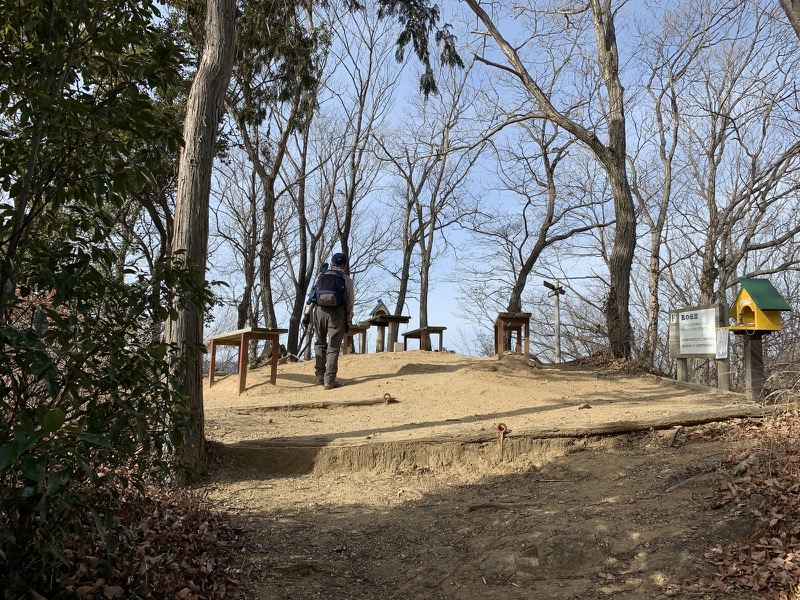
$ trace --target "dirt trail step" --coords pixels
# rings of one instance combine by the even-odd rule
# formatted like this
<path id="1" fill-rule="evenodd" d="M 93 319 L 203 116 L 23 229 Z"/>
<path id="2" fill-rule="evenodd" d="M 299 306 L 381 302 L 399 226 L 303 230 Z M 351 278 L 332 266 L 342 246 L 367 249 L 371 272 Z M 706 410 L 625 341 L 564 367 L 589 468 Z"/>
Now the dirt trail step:
<path id="1" fill-rule="evenodd" d="M 519 461 L 538 461 L 541 457 L 562 454 L 581 444 L 603 445 L 605 437 L 691 426 L 742 418 L 759 418 L 787 409 L 783 406 L 736 405 L 646 419 L 598 424 L 590 427 L 572 428 L 529 428 L 514 430 L 506 428 L 501 437 L 498 427 L 488 423 L 482 428 L 441 435 L 415 435 L 411 439 L 404 431 L 355 437 L 342 437 L 336 433 L 305 435 L 298 428 L 298 435 L 225 443 L 214 443 L 213 447 L 227 465 L 243 472 L 263 474 L 290 474 L 364 471 L 379 472 L 424 468 L 438 469 L 462 469 L 478 463 L 483 465 Z M 249 409 L 237 409 L 251 418 L 270 413 L 257 406 L 253 412 Z M 674 444 L 676 431 L 672 432 L 665 446 Z"/>

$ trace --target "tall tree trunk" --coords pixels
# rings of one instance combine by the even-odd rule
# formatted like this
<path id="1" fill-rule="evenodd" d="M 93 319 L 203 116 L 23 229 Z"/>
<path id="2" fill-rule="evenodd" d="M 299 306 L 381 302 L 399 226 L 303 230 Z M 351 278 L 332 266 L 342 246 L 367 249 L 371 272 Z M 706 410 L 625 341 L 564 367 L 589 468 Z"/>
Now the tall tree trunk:
<path id="1" fill-rule="evenodd" d="M 608 146 L 600 157 L 608 176 L 614 201 L 616 223 L 614 239 L 609 264 L 610 285 L 609 296 L 606 308 L 606 319 L 612 356 L 627 359 L 631 357 L 633 338 L 629 309 L 630 279 L 636 240 L 636 224 L 635 207 L 627 176 L 626 153 L 626 126 L 624 110 L 624 90 L 619 77 L 619 60 L 611 0 L 589 0 L 593 13 L 600 74 L 605 82 L 608 96 Z"/>
<path id="2" fill-rule="evenodd" d="M 660 198 L 655 218 L 648 212 L 646 200 L 641 199 L 641 210 L 650 231 L 650 252 L 648 268 L 648 311 L 645 338 L 640 359 L 650 366 L 655 366 L 656 350 L 658 342 L 658 329 L 660 313 L 660 303 L 659 296 L 661 280 L 661 252 L 663 244 L 662 240 L 668 211 L 671 204 L 673 180 L 673 162 L 679 138 L 679 122 L 676 108 L 677 102 L 675 84 L 677 77 L 670 67 L 669 76 L 670 87 L 657 94 L 648 83 L 648 89 L 654 101 L 655 115 L 658 126 L 659 144 L 659 156 L 663 169 L 663 181 Z M 665 115 L 664 98 L 669 99 L 669 105 L 673 112 L 671 123 L 668 127 Z"/>
<path id="3" fill-rule="evenodd" d="M 394 316 L 401 316 L 405 303 L 408 292 L 408 285 L 415 242 L 418 233 L 410 231 L 411 223 L 411 211 L 414 204 L 414 200 L 407 197 L 403 218 L 403 224 L 402 229 L 403 233 L 402 260 L 401 272 L 399 278 L 399 288 L 397 300 L 395 307 Z"/>
<path id="4" fill-rule="evenodd" d="M 275 222 L 274 218 L 275 212 L 275 203 L 274 188 L 265 188 L 262 210 L 264 221 L 261 239 L 259 255 L 261 294 L 262 309 L 264 318 L 265 327 L 277 327 L 272 288 L 272 265 L 275 254 L 274 241 Z M 272 350 L 264 349 L 265 353 Z"/>
<path id="5" fill-rule="evenodd" d="M 433 231 L 429 231 L 427 239 L 423 238 L 420 243 L 420 257 L 421 261 L 420 276 L 419 322 L 419 327 L 425 327 L 429 325 L 428 320 L 428 303 L 430 279 L 431 257 L 431 249 L 433 242 Z M 431 350 L 430 336 L 426 335 L 420 341 L 420 348 L 426 350 Z"/>
<path id="6" fill-rule="evenodd" d="M 235 55 L 236 36 L 235 29 L 236 4 L 234 0 L 208 0 L 205 24 L 205 43 L 201 61 L 189 93 L 184 130 L 185 146 L 180 158 L 172 249 L 173 253 L 183 250 L 185 259 L 201 283 L 205 281 L 209 223 L 209 201 L 215 140 L 223 111 L 223 101 L 229 82 Z M 187 432 L 177 457 L 182 466 L 197 470 L 201 468 L 204 460 L 204 422 L 202 384 L 203 348 L 203 307 L 201 298 L 188 298 L 189 302 L 178 311 L 177 318 L 168 320 L 165 325 L 165 337 L 168 342 L 177 344 L 185 360 L 183 370 L 178 376 L 188 397 L 188 407 L 193 420 L 192 429 Z"/>
<path id="7" fill-rule="evenodd" d="M 249 213 L 250 223 L 249 231 L 245 228 L 248 238 L 243 245 L 243 262 L 244 288 L 241 299 L 237 307 L 237 329 L 241 329 L 254 324 L 253 317 L 252 298 L 256 275 L 257 233 L 258 226 L 256 198 L 256 173 L 252 171 L 248 196 L 249 204 Z"/>
<path id="8" fill-rule="evenodd" d="M 798 37 L 800 38 L 800 0 L 780 0 L 780 4 L 783 8 Z"/>
<path id="9" fill-rule="evenodd" d="M 636 239 L 636 226 L 635 209 L 625 173 L 624 158 L 618 167 L 621 171 L 609 172 L 614 200 L 616 220 L 616 230 L 611 255 L 609 261 L 610 287 L 608 300 L 606 306 L 606 322 L 612 355 L 617 358 L 630 359 L 631 355 L 633 339 L 629 308 L 630 278 Z"/>

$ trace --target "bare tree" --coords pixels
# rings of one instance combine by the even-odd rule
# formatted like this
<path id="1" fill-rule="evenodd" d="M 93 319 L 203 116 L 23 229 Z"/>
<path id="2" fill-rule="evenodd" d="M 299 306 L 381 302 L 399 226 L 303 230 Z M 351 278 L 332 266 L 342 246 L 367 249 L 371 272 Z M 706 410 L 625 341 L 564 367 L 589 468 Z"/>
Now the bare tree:
<path id="1" fill-rule="evenodd" d="M 789 133 L 796 130 L 800 115 L 796 109 L 798 98 L 793 82 L 800 58 L 798 52 L 784 52 L 788 42 L 772 13 L 746 5 L 719 29 L 717 41 L 702 53 L 693 75 L 698 84 L 681 97 L 681 117 L 689 134 L 685 148 L 685 156 L 698 196 L 685 199 L 681 227 L 685 232 L 686 254 L 700 257 L 699 299 L 704 304 L 725 300 L 727 290 L 736 284 L 737 275 L 764 274 L 791 266 L 793 261 L 783 265 L 764 259 L 765 254 L 773 255 L 786 243 L 796 243 L 800 228 L 800 221 L 795 210 L 800 164 L 800 142 Z"/>
<path id="2" fill-rule="evenodd" d="M 679 97 L 688 85 L 684 83 L 685 76 L 694 66 L 702 49 L 709 41 L 708 31 L 716 17 L 715 11 L 694 10 L 686 11 L 680 6 L 671 14 L 667 14 L 655 30 L 651 29 L 640 33 L 641 43 L 636 54 L 642 64 L 642 73 L 646 78 L 644 89 L 652 107 L 649 111 L 653 119 L 642 119 L 637 125 L 637 139 L 639 143 L 636 152 L 629 162 L 633 192 L 649 239 L 646 249 L 647 294 L 640 301 L 646 312 L 646 324 L 639 359 L 650 365 L 654 365 L 660 337 L 659 324 L 661 313 L 661 286 L 667 218 L 673 206 L 673 188 L 680 183 L 676 179 L 676 154 L 679 148 L 680 132 Z"/>
<path id="3" fill-rule="evenodd" d="M 287 351 L 298 356 L 305 334 L 310 336 L 310 332 L 299 332 L 299 322 L 314 275 L 332 249 L 325 234 L 331 229 L 326 226 L 333 204 L 333 196 L 314 193 L 315 188 L 309 185 L 317 165 L 309 163 L 313 160 L 313 151 L 310 139 L 312 127 L 310 122 L 303 130 L 296 133 L 293 145 L 295 150 L 287 155 L 287 163 L 283 174 L 284 184 L 291 199 L 295 223 L 281 239 L 281 247 L 286 260 L 287 269 L 292 287 L 292 293 Z M 310 358 L 311 343 L 306 345 L 306 358 Z"/>
<path id="4" fill-rule="evenodd" d="M 218 237 L 231 252 L 221 253 L 226 256 L 232 254 L 235 272 L 242 275 L 242 290 L 231 289 L 229 301 L 236 305 L 236 329 L 257 325 L 259 312 L 254 300 L 257 296 L 258 247 L 261 228 L 259 207 L 259 200 L 262 196 L 258 175 L 244 152 L 236 148 L 231 148 L 219 169 L 220 189 L 216 191 L 217 197 L 217 206 L 212 209 L 212 214 L 215 218 L 215 227 L 211 238 Z M 213 254 L 209 259 L 214 261 Z"/>
<path id="5" fill-rule="evenodd" d="M 413 109 L 402 131 L 398 131 L 394 140 L 380 140 L 381 158 L 391 165 L 397 179 L 401 198 L 402 230 L 402 260 L 400 272 L 400 291 L 394 313 L 400 315 L 405 303 L 413 253 L 418 251 L 420 280 L 419 297 L 419 322 L 421 327 L 428 326 L 428 301 L 431 285 L 431 270 L 439 244 L 447 243 L 444 232 L 474 212 L 467 188 L 472 171 L 486 146 L 485 142 L 472 143 L 479 136 L 474 127 L 479 120 L 474 98 L 468 87 L 471 68 L 460 71 L 445 69 L 439 77 L 439 94 L 424 101 L 412 102 Z M 425 340 L 422 347 L 430 348 L 430 340 Z"/>
<path id="6" fill-rule="evenodd" d="M 560 109 L 555 106 L 553 98 L 529 71 L 516 46 L 503 36 L 492 17 L 477 0 L 464 0 L 505 56 L 507 64 L 501 64 L 482 57 L 478 59 L 490 66 L 512 74 L 530 95 L 541 117 L 551 121 L 587 146 L 602 166 L 609 180 L 615 208 L 615 231 L 612 249 L 609 258 L 609 294 L 606 304 L 606 319 L 610 345 L 614 356 L 630 358 L 633 341 L 629 307 L 630 279 L 636 236 L 636 221 L 635 208 L 626 171 L 626 126 L 624 93 L 621 78 L 615 24 L 615 11 L 610 0 L 589 0 L 586 6 L 575 10 L 566 9 L 558 13 L 566 22 L 566 28 L 588 26 L 593 28 L 596 46 L 596 63 L 599 80 L 604 87 L 604 96 L 597 96 L 598 106 L 594 107 L 594 114 L 602 114 L 602 129 L 608 138 L 604 144 L 598 136 L 601 128 L 581 123 L 571 115 L 569 108 Z M 537 17 L 537 11 L 522 7 L 517 10 L 521 13 L 529 10 Z"/>
<path id="7" fill-rule="evenodd" d="M 479 213 L 470 219 L 469 228 L 475 234 L 476 246 L 483 260 L 473 259 L 473 270 L 480 285 L 461 291 L 473 306 L 475 297 L 492 296 L 494 308 L 484 307 L 476 317 L 484 322 L 492 322 L 497 311 L 522 312 L 524 295 L 533 271 L 546 272 L 550 266 L 541 262 L 549 250 L 572 244 L 581 244 L 577 240 L 583 234 L 608 224 L 596 220 L 591 207 L 604 201 L 595 197 L 568 165 L 574 140 L 562 135 L 558 127 L 540 119 L 526 119 L 506 128 L 506 138 L 493 140 L 497 149 L 496 166 L 501 194 L 517 200 L 513 206 L 492 207 L 485 204 Z M 528 292 L 533 305 L 542 305 L 541 295 Z M 552 325 L 552 316 L 546 321 Z"/>

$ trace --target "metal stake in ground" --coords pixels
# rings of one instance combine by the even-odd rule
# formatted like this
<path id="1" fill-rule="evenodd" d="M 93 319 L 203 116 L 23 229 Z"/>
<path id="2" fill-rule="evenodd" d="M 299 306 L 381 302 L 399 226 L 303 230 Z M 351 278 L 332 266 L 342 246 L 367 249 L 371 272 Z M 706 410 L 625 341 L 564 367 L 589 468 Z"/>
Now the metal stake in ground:
<path id="1" fill-rule="evenodd" d="M 504 439 L 505 435 L 508 430 L 507 426 L 503 423 L 499 423 L 496 427 L 499 433 L 500 437 L 500 458 L 501 462 L 504 462 Z"/>

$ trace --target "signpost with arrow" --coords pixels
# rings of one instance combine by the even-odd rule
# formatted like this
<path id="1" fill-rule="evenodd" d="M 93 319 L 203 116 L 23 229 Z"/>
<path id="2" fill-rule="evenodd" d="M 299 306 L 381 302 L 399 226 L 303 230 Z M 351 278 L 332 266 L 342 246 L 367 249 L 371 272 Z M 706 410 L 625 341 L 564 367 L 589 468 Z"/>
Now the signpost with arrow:
<path id="1" fill-rule="evenodd" d="M 554 339 L 555 347 L 555 363 L 561 363 L 560 327 L 560 305 L 559 300 L 560 296 L 566 293 L 564 289 L 560 284 L 558 279 L 556 279 L 554 284 L 547 281 L 543 281 L 544 286 L 551 290 L 548 294 L 549 297 L 554 297 L 555 319 L 554 325 L 555 331 Z"/>

